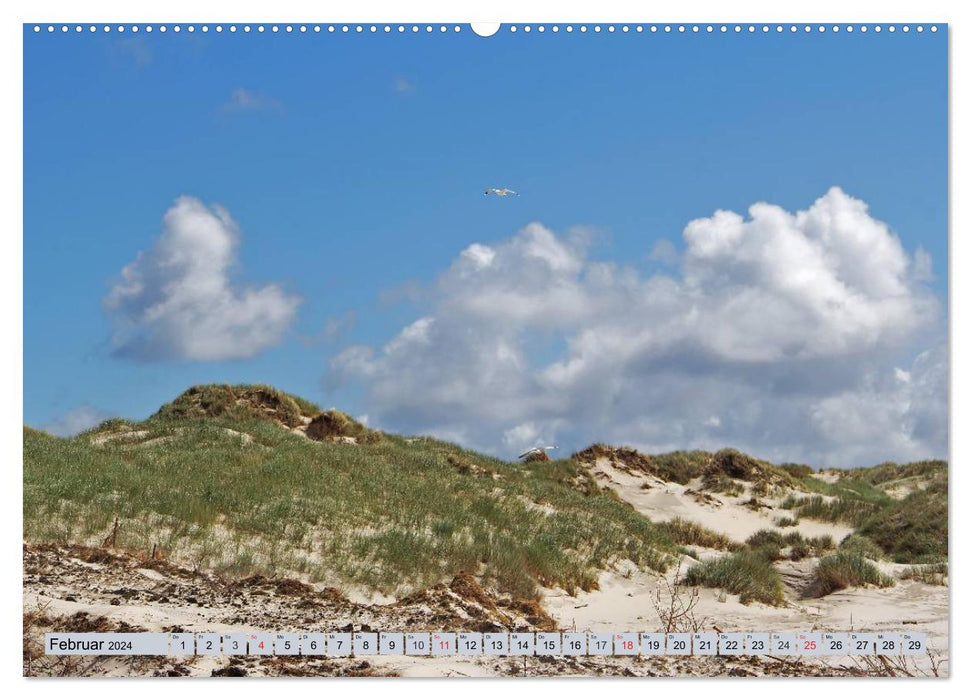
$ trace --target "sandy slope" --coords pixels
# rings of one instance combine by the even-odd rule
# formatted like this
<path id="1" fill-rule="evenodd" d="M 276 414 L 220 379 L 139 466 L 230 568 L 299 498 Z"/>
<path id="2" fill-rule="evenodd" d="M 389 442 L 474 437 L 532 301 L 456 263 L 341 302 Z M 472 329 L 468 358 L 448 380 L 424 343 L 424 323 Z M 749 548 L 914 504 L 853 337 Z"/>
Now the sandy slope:
<path id="1" fill-rule="evenodd" d="M 756 603 L 741 605 L 737 596 L 713 589 L 698 589 L 699 600 L 693 616 L 710 632 L 712 624 L 723 631 L 920 631 L 928 634 L 929 644 L 939 650 L 946 650 L 948 629 L 948 587 L 903 581 L 888 589 L 856 588 L 837 592 L 819 599 L 793 599 L 785 607 L 774 607 Z M 637 571 L 630 563 L 623 563 L 614 570 L 601 574 L 598 590 L 571 596 L 560 590 L 546 589 L 543 604 L 563 629 L 618 631 L 658 631 L 661 623 L 654 604 L 660 597 L 662 604 L 670 600 L 664 580 L 673 583 L 675 571 L 662 578 L 654 573 Z M 805 560 L 796 564 L 788 563 L 780 567 L 798 568 L 794 575 L 808 578 L 816 560 Z M 682 591 L 685 598 L 690 594 L 690 589 Z"/>
<path id="2" fill-rule="evenodd" d="M 740 542 L 759 530 L 775 528 L 775 519 L 794 514 L 778 507 L 785 496 L 759 499 L 771 507 L 755 511 L 741 504 L 752 496 L 727 496 L 723 494 L 710 494 L 715 504 L 701 503 L 688 491 L 699 492 L 701 484 L 700 479 L 684 485 L 664 481 L 649 475 L 634 474 L 617 467 L 605 458 L 599 458 L 592 471 L 599 484 L 612 489 L 622 498 L 651 520 L 661 523 L 678 517 L 695 522 Z M 852 532 L 852 528 L 835 524 L 803 519 L 793 528 L 807 537 L 831 535 L 836 543 Z"/>

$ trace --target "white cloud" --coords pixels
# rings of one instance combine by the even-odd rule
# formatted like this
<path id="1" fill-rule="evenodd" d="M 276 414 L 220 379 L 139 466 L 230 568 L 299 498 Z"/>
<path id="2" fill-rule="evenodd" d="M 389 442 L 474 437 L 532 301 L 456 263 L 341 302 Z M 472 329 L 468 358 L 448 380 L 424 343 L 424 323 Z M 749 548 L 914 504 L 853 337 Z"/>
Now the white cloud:
<path id="1" fill-rule="evenodd" d="M 300 299 L 271 284 L 258 288 L 233 286 L 230 276 L 239 242 L 238 228 L 226 210 L 217 205 L 207 207 L 194 197 L 183 196 L 165 213 L 161 234 L 150 251 L 139 253 L 134 261 L 122 269 L 119 279 L 104 300 L 105 307 L 112 315 L 115 327 L 112 341 L 117 353 L 143 360 L 181 359 L 196 360 L 221 360 L 250 357 L 278 343 L 294 319 Z"/>
<path id="2" fill-rule="evenodd" d="M 259 95 L 250 90 L 240 87 L 233 89 L 228 99 L 223 105 L 223 111 L 233 112 L 236 111 L 271 111 L 279 113 L 283 113 L 283 105 L 277 100 Z"/>
<path id="3" fill-rule="evenodd" d="M 920 354 L 914 361 L 910 371 L 894 368 L 892 372 L 867 376 L 859 387 L 823 398 L 811 408 L 811 422 L 822 442 L 841 445 L 849 464 L 869 463 L 871 450 L 878 444 L 880 454 L 891 460 L 895 454 L 907 457 L 945 456 L 947 444 L 947 423 L 948 373 L 946 348 L 942 344 Z"/>
<path id="4" fill-rule="evenodd" d="M 497 245 L 472 244 L 460 254 L 427 295 L 428 313 L 380 348 L 353 346 L 333 359 L 328 383 L 361 382 L 371 419 L 390 429 L 463 437 L 478 448 L 509 454 L 540 439 L 574 447 L 597 441 L 632 444 L 650 450 L 732 445 L 769 458 L 823 464 L 852 464 L 946 454 L 946 359 L 939 302 L 923 284 L 930 263 L 925 251 L 910 257 L 888 227 L 870 216 L 865 204 L 834 187 L 805 211 L 791 213 L 763 202 L 751 206 L 748 218 L 724 210 L 686 225 L 679 274 L 644 276 L 629 266 L 592 260 L 584 237 L 560 237 L 536 222 Z M 902 381 L 895 368 L 912 362 L 909 381 Z"/>
<path id="5" fill-rule="evenodd" d="M 71 409 L 61 416 L 56 417 L 50 422 L 43 425 L 41 429 L 51 434 L 63 437 L 70 437 L 96 426 L 109 417 L 107 413 L 89 404 L 82 404 Z"/>

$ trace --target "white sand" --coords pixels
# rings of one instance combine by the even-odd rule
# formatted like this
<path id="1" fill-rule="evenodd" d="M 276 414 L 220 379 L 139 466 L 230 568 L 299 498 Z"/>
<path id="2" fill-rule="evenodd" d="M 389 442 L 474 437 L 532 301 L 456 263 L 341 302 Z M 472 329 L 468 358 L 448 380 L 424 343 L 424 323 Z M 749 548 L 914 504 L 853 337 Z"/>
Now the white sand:
<path id="1" fill-rule="evenodd" d="M 778 529 L 774 521 L 782 517 L 794 517 L 793 512 L 777 507 L 783 498 L 760 498 L 771 507 L 755 511 L 741 504 L 752 496 L 726 496 L 722 494 L 710 494 L 720 505 L 699 503 L 691 494 L 685 494 L 689 490 L 699 491 L 700 479 L 684 485 L 662 481 L 654 477 L 634 475 L 612 465 L 608 459 L 599 458 L 593 470 L 594 476 L 602 486 L 609 487 L 641 513 L 653 521 L 665 522 L 678 517 L 694 522 L 741 542 L 759 530 L 766 529 Z M 853 531 L 851 527 L 835 524 L 803 519 L 795 527 L 784 528 L 786 532 L 796 530 L 806 537 L 830 535 L 837 543 Z M 641 488 L 647 482 L 649 489 Z"/>

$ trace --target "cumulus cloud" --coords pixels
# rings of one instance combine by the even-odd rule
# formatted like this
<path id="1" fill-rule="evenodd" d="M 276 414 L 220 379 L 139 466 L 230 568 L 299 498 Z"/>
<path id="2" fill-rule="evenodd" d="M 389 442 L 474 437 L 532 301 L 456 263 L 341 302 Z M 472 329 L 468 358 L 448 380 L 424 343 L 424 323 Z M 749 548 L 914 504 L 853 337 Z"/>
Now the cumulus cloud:
<path id="1" fill-rule="evenodd" d="M 50 422 L 43 425 L 41 429 L 51 434 L 63 437 L 70 437 L 96 426 L 109 417 L 107 413 L 89 404 L 82 404 L 71 409 L 61 416 L 56 417 Z"/>
<path id="2" fill-rule="evenodd" d="M 870 216 L 866 204 L 834 187 L 805 210 L 793 213 L 763 202 L 751 206 L 747 217 L 724 210 L 686 224 L 677 274 L 645 276 L 630 266 L 592 259 L 586 237 L 561 237 L 536 222 L 498 245 L 473 244 L 462 251 L 429 291 L 427 313 L 380 347 L 352 346 L 333 358 L 327 382 L 362 384 L 371 422 L 387 429 L 431 433 L 507 455 L 540 442 L 575 447 L 596 441 L 630 444 L 650 451 L 732 445 L 771 459 L 841 465 L 945 455 L 947 439 L 947 361 L 940 303 L 924 284 L 930 262 L 925 251 L 911 257 L 887 225 Z"/>
<path id="3" fill-rule="evenodd" d="M 141 360 L 187 359 L 192 360 L 221 360 L 250 357 L 278 343 L 293 321 L 300 299 L 283 291 L 277 284 L 258 287 L 236 287 L 230 277 L 239 243 L 238 227 L 225 209 L 217 205 L 208 207 L 193 197 L 179 197 L 164 216 L 161 234 L 150 251 L 139 253 L 135 260 L 125 267 L 103 303 L 114 321 L 113 345 L 118 354 Z"/>

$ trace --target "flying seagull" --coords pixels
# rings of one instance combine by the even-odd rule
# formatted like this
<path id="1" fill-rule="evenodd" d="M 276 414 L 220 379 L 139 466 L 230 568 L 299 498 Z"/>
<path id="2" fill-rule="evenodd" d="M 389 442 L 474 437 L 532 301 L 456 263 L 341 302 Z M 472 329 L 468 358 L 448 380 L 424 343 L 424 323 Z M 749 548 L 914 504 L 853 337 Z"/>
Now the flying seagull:
<path id="1" fill-rule="evenodd" d="M 544 453 L 548 450 L 553 450 L 558 449 L 558 446 L 554 445 L 553 446 L 535 447 L 529 450 L 518 456 L 518 459 L 522 459 L 535 454 Z"/>
<path id="2" fill-rule="evenodd" d="M 484 195 L 489 196 L 487 195 L 493 194 L 497 196 L 503 197 L 511 195 L 519 196 L 517 192 L 507 188 L 489 188 L 485 190 Z"/>

